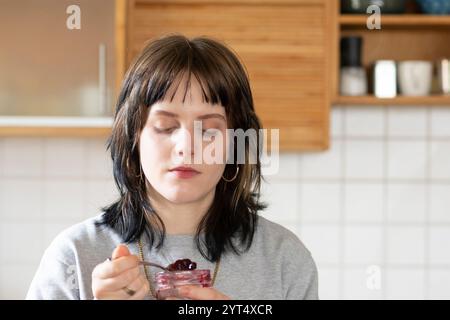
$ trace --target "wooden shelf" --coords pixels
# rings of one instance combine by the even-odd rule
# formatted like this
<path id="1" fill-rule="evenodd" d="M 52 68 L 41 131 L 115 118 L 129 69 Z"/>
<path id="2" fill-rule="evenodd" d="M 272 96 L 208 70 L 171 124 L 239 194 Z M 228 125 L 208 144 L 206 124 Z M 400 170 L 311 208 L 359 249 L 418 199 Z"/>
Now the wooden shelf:
<path id="1" fill-rule="evenodd" d="M 399 105 L 422 106 L 426 105 L 441 106 L 450 107 L 450 95 L 447 96 L 443 95 L 438 95 L 434 96 L 415 97 L 405 96 L 400 96 L 393 98 L 379 98 L 372 96 L 360 96 L 356 97 L 350 96 L 339 96 L 334 99 L 333 103 L 339 105 L 369 105 L 380 106 Z"/>
<path id="2" fill-rule="evenodd" d="M 15 127 L 9 126 L 11 127 L 0 127 L 0 137 L 107 137 L 111 133 L 111 129 L 99 127 L 100 128 L 72 127 Z"/>
<path id="3" fill-rule="evenodd" d="M 27 137 L 34 136 L 65 137 L 107 137 L 111 132 L 113 118 L 105 117 L 56 117 L 22 116 L 0 116 L 0 137 L 9 136 L 22 136 Z"/>
<path id="4" fill-rule="evenodd" d="M 439 15 L 411 14 L 405 14 L 401 15 L 381 15 L 381 22 L 382 26 L 415 27 L 413 28 L 428 27 L 450 27 L 450 15 L 441 16 Z M 366 22 L 369 15 L 362 15 L 344 14 L 339 16 L 339 24 L 342 26 L 356 26 L 366 27 Z"/>
<path id="5" fill-rule="evenodd" d="M 358 36 L 362 38 L 363 44 L 361 60 L 369 75 L 373 63 L 378 60 L 392 60 L 396 61 L 417 60 L 437 61 L 441 59 L 450 57 L 450 15 L 432 15 L 413 13 L 409 14 L 382 14 L 381 19 L 381 30 L 369 30 L 366 25 L 369 14 L 341 14 L 339 9 L 336 14 L 336 38 L 333 65 L 333 104 L 363 106 L 443 106 L 450 107 L 450 95 L 436 95 L 420 97 L 400 96 L 389 99 L 381 99 L 370 95 L 361 97 L 339 96 L 339 84 L 340 64 L 339 39 L 346 36 Z"/>

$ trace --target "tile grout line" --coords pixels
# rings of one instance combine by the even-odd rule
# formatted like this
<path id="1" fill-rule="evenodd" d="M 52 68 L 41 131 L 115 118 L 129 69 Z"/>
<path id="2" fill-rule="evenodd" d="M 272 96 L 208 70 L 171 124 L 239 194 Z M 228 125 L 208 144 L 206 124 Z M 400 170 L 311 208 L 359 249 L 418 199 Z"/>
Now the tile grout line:
<path id="1" fill-rule="evenodd" d="M 41 155 L 41 172 L 40 176 L 41 176 L 40 180 L 43 185 L 40 189 L 41 204 L 40 208 L 41 212 L 40 213 L 41 221 L 44 221 L 46 217 L 45 213 L 46 211 L 46 196 L 45 198 L 46 192 L 46 170 L 47 154 L 46 150 L 47 146 L 48 138 L 43 137 L 40 139 Z M 46 223 L 41 223 L 41 248 L 43 253 L 45 249 L 45 227 Z"/>
<path id="2" fill-rule="evenodd" d="M 297 232 L 298 231 L 300 237 L 301 230 L 303 226 L 302 215 L 302 185 L 301 176 L 300 178 L 302 171 L 302 160 L 301 155 L 300 153 L 297 157 L 297 179 L 298 183 L 296 184 L 298 189 L 297 192 L 298 197 L 297 202 L 296 226 L 296 228 Z"/>
<path id="3" fill-rule="evenodd" d="M 269 178 L 274 182 L 298 182 L 299 178 L 303 183 L 320 184 L 337 184 L 341 183 L 341 177 L 331 178 L 305 178 L 300 176 L 296 178 L 294 177 L 281 177 Z M 446 178 L 436 178 L 427 180 L 426 178 L 389 178 L 390 185 L 401 184 L 425 184 L 428 182 L 445 185 L 450 185 L 450 179 Z M 379 184 L 384 182 L 383 178 L 346 178 L 346 184 Z M 107 181 L 112 179 L 104 178 L 97 179 Z M 63 177 L 56 177 L 53 179 L 63 179 Z M 66 178 L 70 180 L 70 177 Z M 77 180 L 75 177 L 73 180 Z"/>
<path id="4" fill-rule="evenodd" d="M 424 299 L 427 300 L 430 298 L 430 261 L 429 263 L 430 255 L 429 245 L 430 243 L 430 226 L 431 204 L 431 185 L 430 181 L 431 175 L 431 155 L 432 151 L 431 147 L 431 134 L 432 128 L 431 113 L 432 109 L 428 108 L 427 107 L 426 114 L 426 173 L 425 177 L 426 181 L 425 196 L 425 210 L 424 243 L 425 266 L 424 269 Z"/>
<path id="5" fill-rule="evenodd" d="M 387 267 L 388 253 L 387 255 L 388 247 L 388 203 L 389 169 L 388 170 L 389 162 L 389 146 L 388 142 L 390 125 L 389 127 L 389 112 L 388 108 L 383 109 L 384 131 L 384 135 L 382 139 L 383 147 L 383 155 L 382 186 L 383 193 L 382 200 L 382 219 L 381 224 L 382 234 L 382 238 L 381 269 L 381 295 L 383 300 L 386 300 L 388 296 L 387 287 L 387 274 L 388 272 Z"/>
<path id="6" fill-rule="evenodd" d="M 3 203 L 4 205 L 5 201 L 3 201 L 2 197 L 4 185 L 4 172 L 3 174 L 4 166 L 4 142 L 4 138 L 0 138 L 0 159 L 2 159 L 2 163 L 0 165 L 0 222 L 2 222 L 3 218 L 2 211 L 3 213 L 6 209 L 6 207 L 3 207 Z"/>
<path id="7" fill-rule="evenodd" d="M 355 141 L 378 141 L 384 138 L 382 135 L 370 136 L 358 135 L 360 136 L 354 135 L 349 136 L 333 136 L 333 139 L 338 140 L 343 140 L 345 139 Z M 411 135 L 412 136 L 389 135 L 390 139 L 401 142 L 414 142 L 421 141 L 426 142 L 427 138 L 426 136 L 419 135 L 415 136 Z M 436 137 L 431 136 L 433 140 L 443 142 L 450 142 L 450 136 L 434 136 Z"/>
<path id="8" fill-rule="evenodd" d="M 345 192 L 346 180 L 346 151 L 347 149 L 345 136 L 347 121 L 346 123 L 346 118 L 347 114 L 346 109 L 342 109 L 341 118 L 341 131 L 345 138 L 341 141 L 340 158 L 341 163 L 340 172 L 340 184 L 339 191 L 340 195 L 339 222 L 339 251 L 340 251 L 338 263 L 339 267 L 338 272 L 339 276 L 338 283 L 338 295 L 340 300 L 344 299 L 345 295 L 345 289 L 344 291 L 345 281 L 345 263 L 344 258 L 346 249 L 345 246 L 345 208 L 346 210 L 345 202 L 346 190 Z"/>
<path id="9" fill-rule="evenodd" d="M 1 181 L 4 177 L 4 140 L 5 140 L 4 138 L 0 138 L 0 157 L 2 160 L 2 162 L 0 164 L 0 179 Z"/>
<path id="10" fill-rule="evenodd" d="M 88 214 L 87 212 L 88 208 L 88 192 L 89 194 L 88 185 L 89 176 L 88 173 L 88 158 L 89 152 L 87 151 L 91 148 L 89 148 L 89 141 L 91 141 L 87 139 L 83 139 L 83 143 L 82 144 L 84 156 L 83 158 L 82 171 L 83 172 L 82 179 L 82 184 L 83 188 L 82 197 L 83 203 L 82 207 L 83 213 L 79 215 L 83 217 L 82 218 L 81 220 L 85 220 Z"/>

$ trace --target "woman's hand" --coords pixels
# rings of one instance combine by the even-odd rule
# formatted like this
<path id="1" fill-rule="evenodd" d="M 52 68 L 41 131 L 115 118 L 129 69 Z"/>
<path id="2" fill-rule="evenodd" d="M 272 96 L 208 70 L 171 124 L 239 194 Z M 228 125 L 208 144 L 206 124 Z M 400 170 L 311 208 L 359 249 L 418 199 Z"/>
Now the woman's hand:
<path id="1" fill-rule="evenodd" d="M 177 288 L 178 294 L 178 298 L 181 299 L 185 298 L 193 300 L 230 300 L 230 298 L 216 289 L 212 287 L 204 287 L 192 285 L 185 285 Z"/>
<path id="2" fill-rule="evenodd" d="M 139 258 L 131 254 L 125 245 L 118 245 L 112 253 L 112 260 L 107 260 L 94 268 L 92 275 L 92 286 L 93 294 L 95 299 L 124 300 L 142 300 L 149 291 L 149 283 L 141 273 L 138 262 Z"/>

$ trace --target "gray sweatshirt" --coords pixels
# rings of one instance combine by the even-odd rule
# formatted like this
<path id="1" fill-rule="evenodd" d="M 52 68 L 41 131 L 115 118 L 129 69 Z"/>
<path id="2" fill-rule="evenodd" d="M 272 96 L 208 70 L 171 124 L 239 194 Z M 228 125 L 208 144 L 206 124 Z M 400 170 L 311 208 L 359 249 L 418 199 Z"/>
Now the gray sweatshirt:
<path id="1" fill-rule="evenodd" d="M 316 266 L 310 253 L 296 235 L 283 227 L 260 216 L 253 241 L 249 250 L 240 255 L 230 252 L 223 254 L 221 260 L 214 287 L 233 299 L 318 299 L 318 275 Z M 91 284 L 91 275 L 95 266 L 110 257 L 114 248 L 123 241 L 116 232 L 109 228 L 96 226 L 94 222 L 99 221 L 100 215 L 68 228 L 58 235 L 46 250 L 26 296 L 27 299 L 93 299 Z M 142 236 L 142 241 L 145 260 L 167 265 L 177 259 L 188 258 L 197 262 L 197 269 L 210 269 L 212 275 L 215 265 L 202 257 L 195 244 L 193 235 L 167 235 L 163 248 L 158 251 L 150 246 L 147 237 Z M 139 254 L 137 243 L 127 245 L 133 254 Z M 151 277 L 159 270 L 151 268 L 149 269 Z M 149 294 L 148 299 L 152 298 Z"/>

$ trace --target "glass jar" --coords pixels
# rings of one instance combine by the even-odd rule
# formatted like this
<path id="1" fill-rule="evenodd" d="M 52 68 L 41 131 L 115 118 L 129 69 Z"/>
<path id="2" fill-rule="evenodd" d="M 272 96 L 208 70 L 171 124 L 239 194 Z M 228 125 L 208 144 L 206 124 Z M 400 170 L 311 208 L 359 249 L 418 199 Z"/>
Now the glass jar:
<path id="1" fill-rule="evenodd" d="M 185 271 L 165 271 L 159 272 L 155 274 L 155 290 L 157 299 L 164 299 L 168 297 L 176 297 L 177 295 L 176 288 L 185 285 L 198 285 L 204 287 L 211 287 L 211 279 L 210 270 L 187 270 Z"/>
<path id="2" fill-rule="evenodd" d="M 365 69 L 361 67 L 342 67 L 340 74 L 340 94 L 344 96 L 362 96 L 367 95 L 368 91 L 367 78 Z"/>

